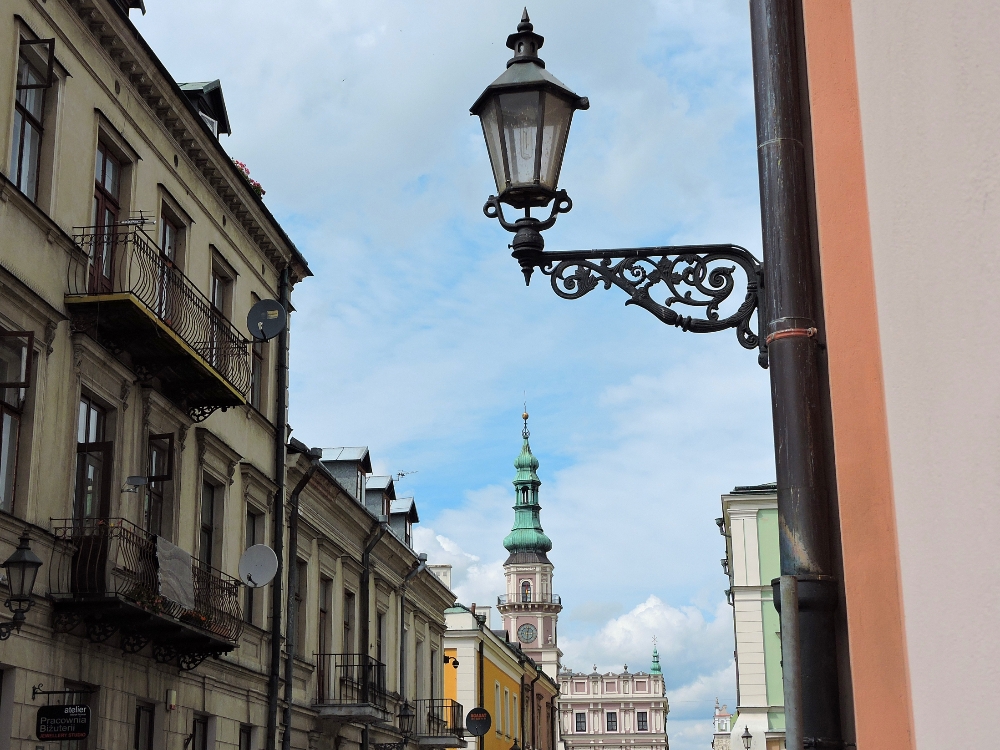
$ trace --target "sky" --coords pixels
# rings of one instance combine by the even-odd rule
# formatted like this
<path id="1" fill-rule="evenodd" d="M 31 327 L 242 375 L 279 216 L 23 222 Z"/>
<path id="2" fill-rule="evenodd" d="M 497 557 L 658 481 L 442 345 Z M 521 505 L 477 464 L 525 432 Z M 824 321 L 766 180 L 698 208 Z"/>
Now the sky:
<path id="1" fill-rule="evenodd" d="M 414 544 L 435 562 L 454 565 L 454 591 L 462 603 L 489 604 L 504 590 L 502 541 L 513 521 L 513 461 L 520 449 L 521 412 L 527 402 L 532 449 L 540 462 L 542 524 L 554 543 L 555 587 L 564 604 L 559 630 L 564 665 L 578 670 L 647 669 L 656 635 L 671 707 L 668 729 L 673 750 L 708 747 L 714 699 L 735 706 L 731 608 L 725 603 L 724 546 L 715 524 L 721 495 L 737 485 L 774 481 L 768 378 L 731 332 L 700 336 L 664 326 L 642 309 L 624 306 L 624 292 L 600 289 L 575 302 L 559 299 L 539 273 L 527 288 L 507 246 L 512 237 L 481 211 L 494 187 L 481 129 L 467 109 L 511 57 L 503 42 L 521 17 L 517 2 L 264 0 L 147 0 L 147 14 L 131 18 L 178 82 L 221 79 L 233 132 L 222 143 L 266 189 L 265 202 L 309 261 L 315 276 L 295 287 L 292 325 L 290 422 L 296 437 L 312 447 L 368 445 L 378 473 L 404 472 L 396 494 L 415 496 L 421 518 Z M 615 4 L 584 0 L 534 0 L 528 8 L 549 70 L 592 104 L 574 117 L 560 182 L 575 204 L 545 235 L 548 250 L 716 242 L 741 244 L 761 257 L 748 11 L 745 0 L 634 0 Z"/>

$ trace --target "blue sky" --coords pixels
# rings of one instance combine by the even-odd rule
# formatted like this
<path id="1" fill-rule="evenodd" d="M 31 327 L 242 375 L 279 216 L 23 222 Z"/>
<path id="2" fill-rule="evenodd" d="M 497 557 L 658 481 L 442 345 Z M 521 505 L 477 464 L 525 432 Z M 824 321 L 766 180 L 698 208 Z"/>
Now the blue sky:
<path id="1" fill-rule="evenodd" d="M 504 43 L 523 7 L 516 2 L 259 0 L 147 0 L 148 14 L 132 18 L 178 81 L 222 80 L 234 133 L 222 142 L 267 189 L 265 201 L 309 260 L 316 276 L 295 289 L 292 343 L 291 423 L 298 438 L 313 446 L 368 445 L 379 472 L 408 472 L 398 490 L 416 496 L 422 522 L 417 542 L 435 561 L 455 564 L 455 591 L 464 602 L 490 602 L 502 588 L 503 537 L 511 525 L 513 461 L 519 450 L 522 402 L 527 399 L 534 452 L 540 460 L 542 523 L 553 542 L 556 588 L 565 603 L 559 626 L 565 664 L 578 669 L 647 668 L 652 635 L 657 635 L 672 708 L 669 729 L 674 750 L 706 747 L 714 697 L 735 705 L 731 612 L 724 602 L 723 544 L 714 523 L 723 491 L 774 479 L 767 375 L 730 332 L 702 337 L 665 327 L 643 310 L 625 306 L 623 292 L 597 290 L 578 302 L 558 299 L 539 275 L 527 289 L 507 247 L 511 237 L 481 212 L 494 187 L 479 125 L 467 109 L 510 57 Z M 540 0 L 528 6 L 549 70 L 593 105 L 575 117 L 560 181 L 575 205 L 545 236 L 550 250 L 731 241 L 759 254 L 760 239 L 748 18 L 743 0 L 634 0 L 628 3 Z"/>

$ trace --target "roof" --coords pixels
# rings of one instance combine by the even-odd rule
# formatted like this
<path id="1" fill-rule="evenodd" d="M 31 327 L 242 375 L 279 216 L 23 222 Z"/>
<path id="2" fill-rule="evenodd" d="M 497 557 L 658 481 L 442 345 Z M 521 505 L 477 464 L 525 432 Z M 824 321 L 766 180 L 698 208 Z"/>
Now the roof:
<path id="1" fill-rule="evenodd" d="M 221 81 L 218 79 L 208 82 L 178 83 L 179 88 L 187 95 L 189 100 L 195 105 L 199 112 L 204 114 L 216 121 L 218 133 L 224 133 L 231 136 L 231 128 L 221 86 Z"/>
<path id="2" fill-rule="evenodd" d="M 413 497 L 408 497 L 391 500 L 390 508 L 390 514 L 408 514 L 409 520 L 413 523 L 419 523 L 419 519 L 414 499 Z"/>
<path id="3" fill-rule="evenodd" d="M 361 463 L 363 469 L 367 472 L 371 472 L 372 468 L 370 458 L 368 446 L 360 446 L 358 447 L 341 447 L 327 448 L 323 450 L 323 461 L 327 461 L 331 462 L 335 461 Z"/>
<path id="4" fill-rule="evenodd" d="M 751 486 L 738 486 L 734 488 L 730 494 L 737 495 L 758 495 L 775 494 L 777 490 L 776 482 L 762 484 Z"/>
<path id="5" fill-rule="evenodd" d="M 212 137 L 213 147 L 222 158 L 222 162 L 234 177 L 238 177 L 237 183 L 242 182 L 247 188 L 244 193 L 263 215 L 285 244 L 292 256 L 301 266 L 305 276 L 313 276 L 305 258 L 263 201 L 247 184 L 244 176 L 235 165 L 232 158 L 221 144 L 218 138 Z M 132 22 L 128 15 L 128 8 L 139 7 L 145 13 L 143 0 L 120 0 L 115 6 L 121 18 L 128 26 L 130 31 L 152 63 L 174 91 L 198 117 L 206 131 L 210 133 L 208 124 L 201 120 L 200 114 L 162 62 Z"/>

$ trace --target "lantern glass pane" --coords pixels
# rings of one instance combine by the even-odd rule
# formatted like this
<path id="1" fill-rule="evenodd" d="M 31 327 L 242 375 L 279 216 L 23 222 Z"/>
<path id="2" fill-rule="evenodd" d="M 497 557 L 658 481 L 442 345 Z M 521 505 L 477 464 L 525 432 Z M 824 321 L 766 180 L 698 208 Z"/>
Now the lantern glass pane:
<path id="1" fill-rule="evenodd" d="M 506 186 L 506 181 L 504 167 L 504 158 L 501 151 L 502 147 L 499 120 L 497 114 L 497 97 L 492 97 L 480 112 L 480 118 L 491 164 L 494 175 L 498 193 L 502 192 Z"/>
<path id="2" fill-rule="evenodd" d="M 503 124 L 504 142 L 507 152 L 512 187 L 526 187 L 535 184 L 535 154 L 540 114 L 540 102 L 542 93 L 535 91 L 500 94 L 500 104 Z"/>
<path id="3" fill-rule="evenodd" d="M 6 567 L 9 588 L 11 597 L 14 599 L 22 598 L 24 595 L 27 571 L 27 567 L 17 564 L 11 564 Z M 31 576 L 33 580 L 33 573 L 37 571 L 32 571 Z"/>
<path id="4" fill-rule="evenodd" d="M 545 94 L 544 124 L 542 139 L 542 149 L 540 167 L 540 182 L 543 186 L 552 190 L 556 189 L 563 159 L 569 129 L 574 110 L 566 100 L 552 94 Z"/>

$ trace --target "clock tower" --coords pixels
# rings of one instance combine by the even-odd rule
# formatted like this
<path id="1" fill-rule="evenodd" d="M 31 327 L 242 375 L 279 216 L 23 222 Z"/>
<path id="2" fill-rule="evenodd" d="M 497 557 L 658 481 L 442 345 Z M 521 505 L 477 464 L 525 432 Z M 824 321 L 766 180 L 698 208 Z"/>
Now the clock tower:
<path id="1" fill-rule="evenodd" d="M 540 522 L 539 487 L 541 483 L 537 475 L 539 463 L 530 450 L 527 422 L 528 415 L 525 411 L 522 449 L 514 464 L 517 472 L 513 482 L 516 494 L 514 527 L 503 543 L 510 554 L 504 565 L 506 580 L 506 594 L 498 599 L 498 609 L 509 637 L 553 679 L 557 678 L 562 654 L 557 644 L 557 618 L 562 608 L 560 598 L 553 593 L 552 582 L 553 567 L 546 554 L 552 547 L 552 541 L 543 532 Z"/>

